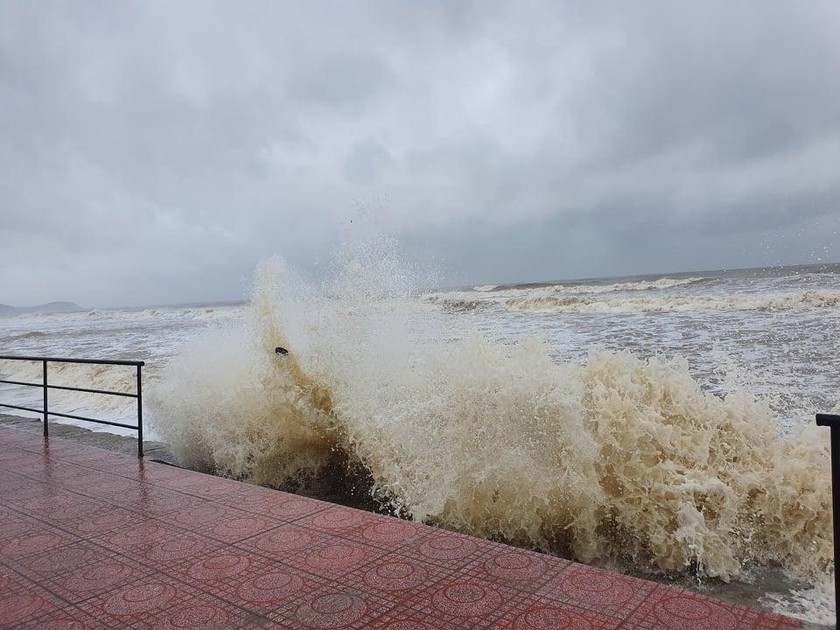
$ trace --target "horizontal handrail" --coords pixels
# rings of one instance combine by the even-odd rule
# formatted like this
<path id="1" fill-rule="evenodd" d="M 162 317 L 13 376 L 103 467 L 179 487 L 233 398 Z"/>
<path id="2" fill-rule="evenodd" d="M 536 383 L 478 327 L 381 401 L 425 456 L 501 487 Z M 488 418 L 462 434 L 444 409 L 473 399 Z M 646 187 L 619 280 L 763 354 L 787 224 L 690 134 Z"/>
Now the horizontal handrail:
<path id="1" fill-rule="evenodd" d="M 137 429 L 136 425 L 130 425 L 97 419 L 93 419 L 76 415 L 50 411 L 49 416 L 56 416 L 80 420 L 106 425 L 120 427 L 130 429 Z"/>
<path id="2" fill-rule="evenodd" d="M 130 425 L 98 419 L 71 414 L 61 413 L 53 411 L 49 411 L 49 416 L 56 416 L 80 420 L 88 422 L 137 430 L 137 425 Z M 9 408 L 39 413 L 43 413 L 44 409 L 38 409 L 27 407 L 8 404 L 0 403 L 0 407 Z"/>
<path id="3" fill-rule="evenodd" d="M 146 365 L 144 361 L 87 359 L 37 357 L 17 355 L 0 355 L 0 360 L 38 362 L 42 364 L 43 383 L 35 383 L 5 379 L 0 379 L 0 383 L 39 388 L 43 390 L 43 408 L 39 409 L 23 406 L 0 403 L 0 407 L 33 412 L 43 414 L 43 426 L 44 436 L 48 438 L 48 416 L 53 416 L 79 420 L 92 423 L 135 430 L 138 432 L 138 457 L 143 457 L 142 387 L 142 367 Z M 127 397 L 136 399 L 137 411 L 137 426 L 72 414 L 49 411 L 49 398 L 48 393 L 50 389 Z M 122 392 L 89 388 L 53 385 L 48 382 L 48 363 L 91 364 L 113 366 L 130 366 L 136 368 L 136 393 Z"/>
<path id="4" fill-rule="evenodd" d="M 47 384 L 46 388 L 51 389 L 101 394 L 137 398 L 136 394 L 124 392 L 120 392 L 109 390 L 102 390 L 64 386 L 52 385 Z M 38 387 L 41 388 L 45 386 L 41 383 L 32 383 L 0 379 L 0 383 Z"/>
<path id="5" fill-rule="evenodd" d="M 144 361 L 124 360 L 77 359 L 69 358 L 34 357 L 30 356 L 10 355 L 0 355 L 0 360 L 46 361 L 48 362 L 63 363 L 90 364 L 103 365 L 115 365 L 142 366 L 146 365 Z"/>

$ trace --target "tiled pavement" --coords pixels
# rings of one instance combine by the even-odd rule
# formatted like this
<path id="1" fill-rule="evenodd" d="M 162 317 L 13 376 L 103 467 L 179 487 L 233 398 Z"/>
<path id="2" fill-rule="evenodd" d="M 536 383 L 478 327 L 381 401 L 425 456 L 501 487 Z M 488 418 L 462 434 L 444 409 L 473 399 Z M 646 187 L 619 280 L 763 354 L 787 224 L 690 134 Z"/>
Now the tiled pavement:
<path id="1" fill-rule="evenodd" d="M 0 427 L 0 628 L 319 628 L 388 628 L 393 630 L 482 628 L 547 629 L 668 628 L 684 630 L 796 628 L 798 622 L 630 577 L 621 576 L 555 558 L 395 519 L 188 471 L 51 438 L 46 444 L 40 436 Z"/>

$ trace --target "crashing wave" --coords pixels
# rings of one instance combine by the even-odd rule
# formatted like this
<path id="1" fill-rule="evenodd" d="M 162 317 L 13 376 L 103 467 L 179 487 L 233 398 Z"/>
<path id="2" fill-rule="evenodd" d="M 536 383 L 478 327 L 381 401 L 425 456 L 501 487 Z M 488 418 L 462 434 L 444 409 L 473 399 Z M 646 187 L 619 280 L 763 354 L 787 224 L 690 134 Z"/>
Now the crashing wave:
<path id="1" fill-rule="evenodd" d="M 704 391 L 683 362 L 643 361 L 629 354 L 592 353 L 584 364 L 557 364 L 542 343 L 494 344 L 466 327 L 453 342 L 449 330 L 418 330 L 424 311 L 411 299 L 410 274 L 394 274 L 393 248 L 347 252 L 324 287 L 312 288 L 295 279 L 279 260 L 259 266 L 247 323 L 214 330 L 195 340 L 169 365 L 151 396 L 155 429 L 169 441 L 185 464 L 280 488 L 317 474 L 340 460 L 365 469 L 374 495 L 396 512 L 416 520 L 598 563 L 619 563 L 629 568 L 735 579 L 755 564 L 778 564 L 795 577 L 823 584 L 832 571 L 828 445 L 812 428 L 780 436 L 777 419 L 766 405 L 738 393 L 721 398 Z M 272 352 L 278 344 L 292 351 L 283 358 Z"/>
<path id="2" fill-rule="evenodd" d="M 458 313 L 479 311 L 493 308 L 496 302 L 480 299 L 476 299 L 465 293 L 458 294 L 437 294 L 429 295 L 424 298 L 424 302 L 434 305 L 447 312 Z"/>

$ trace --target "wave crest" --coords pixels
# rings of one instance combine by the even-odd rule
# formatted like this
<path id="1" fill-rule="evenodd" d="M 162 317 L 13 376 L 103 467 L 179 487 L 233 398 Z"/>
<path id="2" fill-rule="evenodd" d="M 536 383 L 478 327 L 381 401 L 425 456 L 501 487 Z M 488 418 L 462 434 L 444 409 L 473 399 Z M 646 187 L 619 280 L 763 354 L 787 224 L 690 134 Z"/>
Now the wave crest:
<path id="1" fill-rule="evenodd" d="M 588 297 L 562 296 L 555 295 L 541 291 L 532 291 L 527 296 L 507 299 L 504 304 L 509 310 L 528 312 L 581 313 L 649 313 L 724 310 L 754 310 L 771 312 L 815 308 L 835 308 L 840 306 L 840 294 L 814 291 L 770 298 L 762 297 L 692 296 L 673 296 L 650 298 L 598 299 Z"/>

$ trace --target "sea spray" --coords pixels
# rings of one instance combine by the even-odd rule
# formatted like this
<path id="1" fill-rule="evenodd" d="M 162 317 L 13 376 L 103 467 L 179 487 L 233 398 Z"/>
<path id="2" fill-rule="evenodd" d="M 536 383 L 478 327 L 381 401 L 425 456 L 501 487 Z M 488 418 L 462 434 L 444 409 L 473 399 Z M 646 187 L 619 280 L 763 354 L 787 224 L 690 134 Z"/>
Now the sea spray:
<path id="1" fill-rule="evenodd" d="M 243 322 L 208 331 L 186 344 L 179 357 L 168 365 L 161 381 L 151 390 L 150 403 L 153 409 L 153 427 L 167 439 L 175 453 L 186 465 L 249 480 L 259 484 L 278 486 L 311 478 L 328 464 L 335 451 L 331 431 L 333 420 L 328 393 L 304 373 L 299 364 L 300 355 L 280 357 L 274 353 L 274 346 L 289 344 L 282 330 L 284 310 L 278 301 L 283 295 L 276 291 L 277 284 L 285 279 L 285 271 L 280 261 L 269 261 L 260 265 L 250 311 Z"/>
<path id="2" fill-rule="evenodd" d="M 600 544 L 630 558 L 636 567 L 647 561 L 651 568 L 666 570 L 694 569 L 699 574 L 728 579 L 739 576 L 749 563 L 779 563 L 800 579 L 824 580 L 831 566 L 830 488 L 826 478 L 829 462 L 826 444 L 812 427 L 781 439 L 777 422 L 768 407 L 744 395 L 732 394 L 723 399 L 705 392 L 690 376 L 686 362 L 641 361 L 629 355 L 595 354 L 580 369 L 589 428 L 600 449 L 595 465 L 605 494 L 604 513 L 613 529 Z"/>
<path id="3" fill-rule="evenodd" d="M 219 328 L 192 342 L 167 368 L 152 396 L 154 424 L 187 464 L 269 485 L 281 486 L 326 469 L 337 457 L 366 469 L 376 496 L 404 516 L 466 532 L 567 555 L 592 563 L 618 563 L 629 569 L 735 578 L 753 564 L 774 563 L 811 584 L 824 582 L 831 571 L 830 496 L 827 442 L 810 429 L 780 436 L 778 420 L 766 405 L 743 394 L 715 397 L 691 377 L 687 363 L 593 351 L 582 364 L 552 362 L 547 344 L 538 340 L 506 345 L 490 342 L 463 319 L 458 330 L 431 315 L 414 296 L 423 280 L 402 265 L 397 246 L 389 242 L 344 250 L 323 284 L 315 288 L 295 278 L 278 259 L 259 266 L 249 315 L 242 325 Z M 274 355 L 278 344 L 291 350 L 287 357 Z"/>

